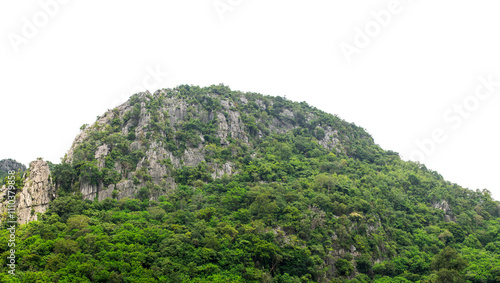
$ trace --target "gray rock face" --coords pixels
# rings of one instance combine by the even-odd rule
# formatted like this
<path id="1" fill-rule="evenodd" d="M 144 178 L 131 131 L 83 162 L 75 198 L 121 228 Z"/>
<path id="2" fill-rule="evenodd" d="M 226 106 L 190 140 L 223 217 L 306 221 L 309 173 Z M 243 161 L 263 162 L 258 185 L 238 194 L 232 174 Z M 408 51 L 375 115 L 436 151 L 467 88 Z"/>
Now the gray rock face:
<path id="1" fill-rule="evenodd" d="M 335 147 L 339 144 L 338 133 L 335 129 L 334 131 L 331 127 L 327 127 L 324 129 L 325 133 L 325 137 L 317 142 L 325 148 L 329 150 L 331 150 L 336 149 L 338 153 L 341 150 Z"/>
<path id="2" fill-rule="evenodd" d="M 71 164 L 73 161 L 73 155 L 74 151 L 79 144 L 81 143 L 88 137 L 89 127 L 87 127 L 87 128 L 83 130 L 78 134 L 73 143 L 71 147 L 63 159 L 63 161 Z"/>
<path id="3" fill-rule="evenodd" d="M 100 169 L 104 168 L 105 162 L 104 157 L 109 153 L 109 149 L 108 145 L 104 144 L 104 145 L 99 146 L 95 154 L 95 158 L 97 161 L 97 165 L 99 168 Z"/>
<path id="4" fill-rule="evenodd" d="M 442 200 L 441 202 L 436 202 L 431 204 L 432 207 L 438 209 L 442 210 L 445 214 L 445 221 L 449 222 L 452 221 L 456 221 L 456 219 L 449 204 L 446 200 Z"/>
<path id="5" fill-rule="evenodd" d="M 154 142 L 146 153 L 146 158 L 138 164 L 138 168 L 142 167 L 142 163 L 147 159 L 149 163 L 148 171 L 152 178 L 154 183 L 160 183 L 162 179 L 168 174 L 166 166 L 161 164 L 161 160 L 167 158 L 168 153 L 161 145 Z"/>
<path id="6" fill-rule="evenodd" d="M 211 167 L 213 171 L 211 175 L 212 175 L 212 178 L 220 178 L 224 175 L 226 174 L 229 175 L 233 174 L 233 168 L 232 170 L 233 164 L 234 163 L 228 162 L 225 163 L 221 165 L 223 166 L 219 166 L 216 164 L 211 164 Z"/>
<path id="7" fill-rule="evenodd" d="M 93 200 L 94 200 L 97 195 L 102 189 L 102 184 L 94 185 L 95 184 L 83 183 L 80 186 L 80 192 L 81 192 L 84 199 Z"/>
<path id="8" fill-rule="evenodd" d="M 114 116 L 113 110 L 108 110 L 104 115 L 98 118 L 94 125 L 88 126 L 83 129 L 77 136 L 73 142 L 71 147 L 63 158 L 63 162 L 71 164 L 73 161 L 73 156 L 74 152 L 78 145 L 87 139 L 90 132 L 94 130 L 94 126 L 102 127 L 105 125 L 109 124 L 111 120 Z M 125 113 L 131 109 L 128 101 L 116 107 L 120 116 L 121 119 Z M 123 128 L 126 129 L 126 127 Z"/>
<path id="9" fill-rule="evenodd" d="M 230 133 L 232 138 L 239 139 L 243 141 L 244 143 L 248 143 L 248 138 L 245 130 L 245 126 L 241 121 L 240 117 L 240 113 L 235 111 L 229 111 L 229 124 L 229 129 L 228 129 Z"/>
<path id="10" fill-rule="evenodd" d="M 29 171 L 25 176 L 24 187 L 17 193 L 16 200 L 16 206 L 17 222 L 23 224 L 27 223 L 31 221 L 37 220 L 37 213 L 43 213 L 47 210 L 49 202 L 56 197 L 56 189 L 50 177 L 50 172 L 48 164 L 40 159 L 30 163 Z M 0 211 L 5 212 L 8 210 L 6 198 L 7 194 L 7 188 L 3 186 L 0 193 L 0 199 L 5 199 L 0 206 Z"/>
<path id="11" fill-rule="evenodd" d="M 219 130 L 217 134 L 223 144 L 227 144 L 227 139 L 229 136 L 233 138 L 242 140 L 243 142 L 248 143 L 248 139 L 247 135 L 245 131 L 245 127 L 241 121 L 239 112 L 228 110 L 228 119 L 223 113 L 217 113 L 217 120 L 219 124 Z"/>
<path id="12" fill-rule="evenodd" d="M 4 160 L 0 160 L 0 171 L 8 172 L 9 171 L 17 171 L 19 170 L 24 171 L 26 170 L 26 166 L 12 159 L 2 159 Z"/>
<path id="13" fill-rule="evenodd" d="M 207 124 L 211 123 L 215 128 L 210 137 L 221 139 L 217 147 L 228 147 L 233 140 L 251 146 L 252 137 L 262 138 L 271 133 L 283 134 L 298 127 L 295 121 L 298 115 L 289 108 L 283 108 L 279 115 L 270 115 L 267 110 L 273 111 L 273 102 L 269 100 L 257 99 L 242 94 L 236 99 L 210 94 L 206 95 L 221 102 L 218 107 L 208 108 L 187 98 L 175 96 L 169 96 L 162 90 L 152 95 L 148 92 L 138 94 L 135 98 L 135 102 L 128 101 L 114 109 L 108 111 L 93 124 L 85 129 L 78 135 L 63 162 L 72 163 L 77 146 L 90 138 L 93 131 L 101 131 L 111 128 L 112 121 L 123 121 L 119 133 L 131 141 L 128 152 L 139 152 L 143 154 L 134 168 L 124 168 L 122 163 L 115 161 L 113 168 L 123 177 L 117 183 L 105 186 L 101 183 L 96 185 L 86 183 L 80 180 L 80 190 L 84 198 L 92 200 L 96 198 L 102 200 L 108 197 L 122 198 L 127 197 L 135 197 L 140 188 L 149 187 L 151 198 L 156 198 L 171 191 L 177 187 L 173 175 L 173 170 L 188 166 L 194 167 L 206 161 L 213 179 L 238 172 L 233 162 L 217 163 L 205 158 L 205 134 L 196 129 L 194 133 L 200 137 L 197 144 L 189 144 L 182 153 L 171 151 L 172 142 L 180 147 L 176 134 L 187 130 L 183 127 L 194 120 Z M 96 166 L 102 171 L 105 166 L 105 160 L 117 146 L 97 141 L 92 154 Z M 342 150 L 337 131 L 328 126 L 324 126 L 325 136 L 317 142 L 327 150 Z M 239 108 L 241 104 L 248 105 L 262 112 L 262 117 L 255 118 Z M 249 132 L 249 126 L 244 123 L 248 119 L 253 119 L 254 126 L 252 135 Z M 305 118 L 309 120 L 317 118 L 315 114 L 307 113 Z M 155 105 L 154 111 L 150 106 L 153 101 Z M 161 98 L 161 102 L 151 100 Z"/>

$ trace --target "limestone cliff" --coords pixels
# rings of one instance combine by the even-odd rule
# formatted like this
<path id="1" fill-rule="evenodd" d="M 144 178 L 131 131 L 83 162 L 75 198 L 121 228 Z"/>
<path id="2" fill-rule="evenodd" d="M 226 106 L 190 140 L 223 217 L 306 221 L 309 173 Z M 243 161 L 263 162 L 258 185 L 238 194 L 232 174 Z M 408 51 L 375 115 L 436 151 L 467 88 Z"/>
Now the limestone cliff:
<path id="1" fill-rule="evenodd" d="M 49 202 L 55 198 L 57 190 L 74 193 L 81 193 L 84 199 L 95 200 L 133 198 L 153 200 L 173 192 L 180 184 L 199 186 L 226 175 L 238 174 L 255 159 L 261 158 L 262 153 L 256 150 L 265 139 L 269 143 L 278 143 L 277 152 L 268 152 L 276 158 L 288 158 L 292 149 L 312 157 L 325 153 L 346 155 L 362 159 L 374 158 L 374 153 L 364 150 L 374 141 L 364 130 L 335 116 L 305 104 L 289 101 L 284 98 L 234 91 L 223 85 L 213 86 L 203 88 L 183 85 L 173 89 L 161 89 L 152 94 L 148 92 L 133 95 L 128 101 L 105 113 L 90 125 L 84 125 L 60 164 L 54 166 L 52 181 L 48 164 L 42 160 L 32 162 L 26 175 L 23 188 L 18 190 L 16 199 L 18 222 L 25 223 L 37 219 L 37 212 L 43 213 L 47 210 Z M 6 198 L 5 186 L 0 193 L 0 198 Z M 3 203 L 0 210 L 5 213 L 8 207 Z M 255 172 L 246 179 L 255 180 Z M 279 139 L 295 146 L 290 148 Z M 320 151 L 315 145 L 325 149 Z M 340 165 L 331 163 L 330 167 Z"/>
<path id="2" fill-rule="evenodd" d="M 239 168 L 235 161 L 238 155 L 237 148 L 243 147 L 248 151 L 243 155 L 254 158 L 253 148 L 263 139 L 272 135 L 285 135 L 307 125 L 314 141 L 327 150 L 340 153 L 354 152 L 355 142 L 361 140 L 372 143 L 370 135 L 352 136 L 351 129 L 356 126 L 313 108 L 304 103 L 292 102 L 280 97 L 265 96 L 258 94 L 233 91 L 224 86 L 214 86 L 203 88 L 188 86 L 181 86 L 176 88 L 159 90 L 152 94 L 147 92 L 134 95 L 126 102 L 100 116 L 93 124 L 84 126 L 62 161 L 76 168 L 80 177 L 74 182 L 85 199 L 95 199 L 135 197 L 140 189 L 146 188 L 149 199 L 155 199 L 174 190 L 178 185 L 175 180 L 176 171 L 186 167 L 204 166 L 212 178 L 219 178 L 226 174 L 236 174 Z M 221 152 L 230 157 L 224 159 L 216 155 Z"/>
<path id="3" fill-rule="evenodd" d="M 17 222 L 23 224 L 27 223 L 31 221 L 37 220 L 37 213 L 43 213 L 47 210 L 49 202 L 56 197 L 56 190 L 50 177 L 50 172 L 49 165 L 41 159 L 31 162 L 28 170 L 23 177 L 24 181 L 24 185 L 22 189 L 18 190 L 16 194 L 15 210 L 17 218 Z M 0 210 L 3 214 L 7 213 L 7 190 L 6 186 L 2 186 L 0 194 L 0 199 L 4 200 L 0 204 Z"/>

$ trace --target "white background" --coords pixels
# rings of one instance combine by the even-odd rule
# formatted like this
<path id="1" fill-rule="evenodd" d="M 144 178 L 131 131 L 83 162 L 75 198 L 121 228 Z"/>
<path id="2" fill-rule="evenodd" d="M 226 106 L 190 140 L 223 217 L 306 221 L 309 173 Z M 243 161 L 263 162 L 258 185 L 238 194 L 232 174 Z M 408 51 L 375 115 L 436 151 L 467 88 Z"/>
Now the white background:
<path id="1" fill-rule="evenodd" d="M 207 85 L 223 83 L 233 89 L 285 97 L 294 101 L 303 101 L 365 128 L 383 148 L 399 152 L 404 159 L 416 158 L 418 149 L 426 167 L 440 172 L 446 179 L 472 189 L 488 189 L 500 200 L 500 186 L 497 178 L 500 156 L 498 127 L 499 123 L 500 87 L 496 87 L 488 99 L 474 101 L 475 90 L 480 84 L 479 75 L 500 82 L 499 1 L 343 1 L 239 0 L 169 1 L 161 0 L 133 1 L 122 0 L 96 1 L 0 1 L 0 65 L 1 121 L 0 158 L 13 158 L 26 164 L 40 156 L 57 164 L 69 148 L 81 125 L 93 123 L 97 117 L 126 99 L 137 89 L 173 87 L 180 84 Z M 453 107 L 468 102 L 467 118 L 460 117 Z M 447 139 L 429 142 L 436 129 L 440 129 Z M 153 81 L 150 71 L 157 69 L 170 74 Z M 349 44 L 357 52 L 347 56 L 341 49 Z M 445 113 L 463 123 L 446 121 L 443 117 Z M 426 154 L 417 145 L 418 141 L 426 143 Z"/>

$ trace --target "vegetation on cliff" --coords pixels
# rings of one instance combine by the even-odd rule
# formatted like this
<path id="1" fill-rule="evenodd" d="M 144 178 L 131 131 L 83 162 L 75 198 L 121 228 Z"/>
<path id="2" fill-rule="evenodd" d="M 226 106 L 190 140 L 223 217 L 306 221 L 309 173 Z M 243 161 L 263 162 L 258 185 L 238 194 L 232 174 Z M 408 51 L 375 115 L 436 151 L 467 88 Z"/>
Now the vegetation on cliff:
<path id="1" fill-rule="evenodd" d="M 86 125 L 63 163 L 53 166 L 51 173 L 58 188 L 58 197 L 50 203 L 49 210 L 37 220 L 18 228 L 16 252 L 19 264 L 16 278 L 8 277 L 6 262 L 9 234 L 5 228 L 0 231 L 0 279 L 4 282 L 467 282 L 500 282 L 500 207 L 487 190 L 472 191 L 446 181 L 437 173 L 420 164 L 402 161 L 396 152 L 382 150 L 362 128 L 302 103 L 291 102 L 283 98 L 233 91 L 224 86 L 199 87 L 181 86 L 151 94 L 134 95 L 126 104 L 108 112 L 92 125 Z"/>

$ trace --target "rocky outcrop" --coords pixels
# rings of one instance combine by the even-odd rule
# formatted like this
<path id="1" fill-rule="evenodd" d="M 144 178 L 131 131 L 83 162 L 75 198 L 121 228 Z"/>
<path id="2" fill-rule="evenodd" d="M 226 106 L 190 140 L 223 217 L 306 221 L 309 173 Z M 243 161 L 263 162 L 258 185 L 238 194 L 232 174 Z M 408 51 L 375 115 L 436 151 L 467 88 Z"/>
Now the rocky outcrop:
<path id="1" fill-rule="evenodd" d="M 63 161 L 72 164 L 73 160 L 91 162 L 101 173 L 113 171 L 114 184 L 100 182 L 91 184 L 86 180 L 79 179 L 80 191 L 85 199 L 94 199 L 134 197 L 141 188 L 148 187 L 151 199 L 167 193 L 177 187 L 173 174 L 174 170 L 187 166 L 195 167 L 205 162 L 213 178 L 218 178 L 236 173 L 238 169 L 234 162 L 222 162 L 206 157 L 205 146 L 212 144 L 219 148 L 230 147 L 233 142 L 253 147 L 257 140 L 271 134 L 284 134 L 298 127 L 305 120 L 310 121 L 318 118 L 318 113 L 296 112 L 297 108 L 292 107 L 282 99 L 278 99 L 279 103 L 265 97 L 242 93 L 234 96 L 229 96 L 212 93 L 206 93 L 196 100 L 182 94 L 176 89 L 164 89 L 153 93 L 145 92 L 134 95 L 130 100 L 98 117 L 97 121 L 90 126 L 82 127 L 82 132 L 78 135 Z M 321 135 L 316 135 L 318 144 L 330 151 L 344 152 L 339 131 L 331 125 L 324 124 L 315 127 L 321 128 Z M 123 142 L 119 145 L 103 138 L 102 132 L 113 133 L 129 140 L 126 154 L 139 153 L 140 158 L 133 163 L 117 161 L 116 147 L 123 148 Z M 211 128 L 200 129 L 199 123 Z M 174 150 L 175 146 L 182 148 L 182 152 Z M 79 150 L 78 146 L 84 144 L 84 150 Z M 186 136 L 181 133 L 189 133 L 189 143 Z M 260 111 L 260 115 L 255 115 L 254 110 Z M 101 136 L 96 141 L 95 136 Z"/>
<path id="2" fill-rule="evenodd" d="M 102 183 L 98 184 L 91 184 L 86 182 L 82 182 L 80 186 L 80 191 L 82 194 L 83 199 L 94 200 L 98 194 L 102 189 L 103 186 Z"/>
<path id="3" fill-rule="evenodd" d="M 88 137 L 89 127 L 85 127 L 87 128 L 82 128 L 81 132 L 79 133 L 73 142 L 72 146 L 71 147 L 68 151 L 66 155 L 64 156 L 63 161 L 71 164 L 73 161 L 73 154 L 77 146 L 80 144 Z"/>
<path id="4" fill-rule="evenodd" d="M 341 150 L 336 146 L 339 144 L 339 140 L 338 133 L 337 131 L 328 126 L 329 127 L 325 127 L 324 131 L 325 133 L 323 138 L 319 140 L 318 139 L 318 143 L 326 149 L 331 150 L 335 149 L 338 153 Z"/>
<path id="5" fill-rule="evenodd" d="M 4 160 L 0 160 L 0 171 L 8 172 L 9 171 L 17 171 L 19 170 L 24 171 L 26 170 L 26 166 L 12 159 L 2 159 Z"/>
<path id="6" fill-rule="evenodd" d="M 56 197 L 56 189 L 50 177 L 49 165 L 41 159 L 31 162 L 28 172 L 25 173 L 24 180 L 24 185 L 22 189 L 17 192 L 15 200 L 15 211 L 17 215 L 17 222 L 23 224 L 27 223 L 31 221 L 37 220 L 37 213 L 45 213 L 48 207 L 49 202 Z M 3 201 L 0 205 L 0 210 L 2 213 L 6 213 L 8 208 L 7 193 L 7 187 L 3 186 L 0 193 L 0 197 Z"/>
<path id="7" fill-rule="evenodd" d="M 109 149 L 108 145 L 104 144 L 104 145 L 98 147 L 98 148 L 95 154 L 95 158 L 97 161 L 97 165 L 99 168 L 100 169 L 104 168 L 105 162 L 104 157 L 109 153 Z"/>
<path id="8" fill-rule="evenodd" d="M 443 201 L 433 203 L 430 205 L 434 208 L 442 210 L 444 213 L 445 221 L 449 222 L 452 221 L 456 222 L 456 219 L 451 208 L 449 204 L 446 200 L 441 200 Z"/>
<path id="9" fill-rule="evenodd" d="M 233 168 L 232 170 L 233 164 L 233 163 L 228 161 L 228 162 L 225 163 L 221 165 L 215 164 L 210 164 L 213 171 L 211 175 L 212 175 L 212 178 L 220 178 L 225 175 L 229 175 L 233 174 Z"/>
<path id="10" fill-rule="evenodd" d="M 228 118 L 222 113 L 217 113 L 217 120 L 219 123 L 219 130 L 217 135 L 221 140 L 222 144 L 228 144 L 227 139 L 229 137 L 242 140 L 244 143 L 248 143 L 248 138 L 245 131 L 245 127 L 241 121 L 239 113 L 234 111 L 227 111 Z"/>

